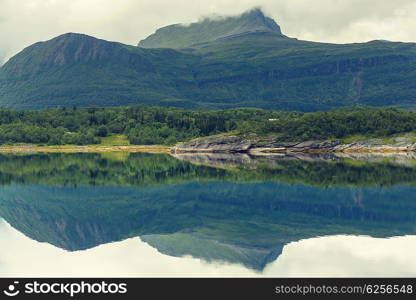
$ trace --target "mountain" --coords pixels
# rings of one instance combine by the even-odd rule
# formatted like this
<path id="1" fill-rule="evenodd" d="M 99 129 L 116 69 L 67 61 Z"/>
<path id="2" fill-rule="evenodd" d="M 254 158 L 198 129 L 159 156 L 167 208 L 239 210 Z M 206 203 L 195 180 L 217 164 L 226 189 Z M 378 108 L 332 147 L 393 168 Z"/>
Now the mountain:
<path id="1" fill-rule="evenodd" d="M 188 60 L 192 60 L 193 56 L 169 49 L 153 50 L 147 50 L 118 43 L 105 41 L 81 34 L 67 33 L 46 42 L 37 43 L 27 48 L 9 60 L 0 70 L 0 104 L 7 107 L 18 108 L 40 108 L 60 106 L 106 106 L 129 105 L 138 103 L 153 104 L 167 95 L 173 97 L 177 93 L 175 85 L 188 86 L 187 81 L 191 82 L 187 77 Z"/>
<path id="2" fill-rule="evenodd" d="M 21 109 L 37 109 L 60 106 L 116 106 L 138 104 L 146 104 L 192 108 L 211 108 L 256 107 L 272 109 L 315 111 L 355 105 L 416 107 L 416 44 L 384 41 L 350 44 L 332 44 L 303 41 L 285 36 L 278 25 L 258 8 L 238 16 L 222 18 L 209 18 L 187 25 L 173 25 L 162 28 L 140 42 L 138 47 L 105 41 L 81 34 L 69 33 L 28 47 L 9 60 L 0 70 L 0 106 Z"/>
<path id="3" fill-rule="evenodd" d="M 153 34 L 139 42 L 138 46 L 145 48 L 183 48 L 199 46 L 214 41 L 236 37 L 249 34 L 258 33 L 268 34 L 273 37 L 288 38 L 282 34 L 280 27 L 273 19 L 266 17 L 260 9 L 254 9 L 239 16 L 231 17 L 204 18 L 199 22 L 187 25 L 177 24 L 164 27 L 159 29 Z"/>

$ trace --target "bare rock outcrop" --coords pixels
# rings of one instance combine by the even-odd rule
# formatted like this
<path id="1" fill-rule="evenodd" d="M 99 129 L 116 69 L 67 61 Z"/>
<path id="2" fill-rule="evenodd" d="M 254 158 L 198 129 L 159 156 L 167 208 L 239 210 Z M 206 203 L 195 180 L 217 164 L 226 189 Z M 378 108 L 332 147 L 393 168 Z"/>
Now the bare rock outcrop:
<path id="1" fill-rule="evenodd" d="M 360 141 L 349 143 L 342 143 L 338 140 L 324 141 L 283 142 L 270 138 L 265 141 L 254 135 L 247 135 L 245 136 L 220 136 L 196 139 L 188 142 L 179 144 L 172 149 L 172 153 L 248 153 L 251 155 L 265 155 L 269 153 L 367 153 L 365 152 L 377 153 L 416 152 L 416 142 L 410 139 L 404 138 L 392 138 L 388 143 L 380 139 L 370 139 L 366 141 Z"/>
<path id="2" fill-rule="evenodd" d="M 201 152 L 224 153 L 231 153 L 246 152 L 258 142 L 258 139 L 254 138 L 247 137 L 231 136 L 222 136 L 218 137 L 212 137 L 197 139 L 184 143 L 179 144 L 172 148 L 173 152 Z"/>

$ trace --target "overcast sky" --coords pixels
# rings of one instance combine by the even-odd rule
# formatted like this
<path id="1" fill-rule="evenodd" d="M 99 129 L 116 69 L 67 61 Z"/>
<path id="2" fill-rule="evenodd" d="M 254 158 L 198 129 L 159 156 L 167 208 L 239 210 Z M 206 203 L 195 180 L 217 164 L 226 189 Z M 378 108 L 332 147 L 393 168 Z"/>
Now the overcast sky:
<path id="1" fill-rule="evenodd" d="M 285 246 L 282 253 L 278 259 L 268 265 L 262 273 L 257 273 L 239 264 L 231 264 L 217 261 L 208 263 L 200 259 L 188 256 L 180 258 L 164 255 L 138 238 L 129 239 L 119 242 L 106 244 L 84 251 L 68 252 L 46 243 L 40 243 L 30 239 L 22 234 L 0 219 L 0 277 L 165 277 L 254 277 L 258 276 L 277 277 L 415 277 L 416 271 L 416 263 L 414 251 L 416 244 L 416 236 L 406 236 L 387 239 L 379 239 L 359 236 L 334 236 L 314 238 L 293 242 Z"/>
<path id="2" fill-rule="evenodd" d="M 378 39 L 416 42 L 416 0 L 242 0 L 111 0 L 0 0 L 0 63 L 36 41 L 49 39 L 57 35 L 68 32 L 77 32 L 89 34 L 100 38 L 134 44 L 154 32 L 157 28 L 174 23 L 189 23 L 198 20 L 201 16 L 218 15 L 235 15 L 253 7 L 262 7 L 267 14 L 275 19 L 286 35 L 308 40 L 342 43 L 353 42 L 361 42 Z"/>

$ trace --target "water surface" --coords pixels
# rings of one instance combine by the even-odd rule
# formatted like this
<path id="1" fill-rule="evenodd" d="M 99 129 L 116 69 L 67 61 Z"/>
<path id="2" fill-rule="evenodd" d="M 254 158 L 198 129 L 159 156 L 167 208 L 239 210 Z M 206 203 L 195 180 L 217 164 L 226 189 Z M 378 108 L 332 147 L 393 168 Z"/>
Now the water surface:
<path id="1" fill-rule="evenodd" d="M 416 166 L 412 159 L 382 157 L 359 159 L 332 157 L 280 157 L 256 158 L 244 155 L 186 155 L 175 157 L 162 154 L 86 153 L 82 154 L 50 154 L 0 155 L 0 244 L 0 276 L 220 276 L 415 276 L 416 255 L 414 254 L 416 222 Z"/>

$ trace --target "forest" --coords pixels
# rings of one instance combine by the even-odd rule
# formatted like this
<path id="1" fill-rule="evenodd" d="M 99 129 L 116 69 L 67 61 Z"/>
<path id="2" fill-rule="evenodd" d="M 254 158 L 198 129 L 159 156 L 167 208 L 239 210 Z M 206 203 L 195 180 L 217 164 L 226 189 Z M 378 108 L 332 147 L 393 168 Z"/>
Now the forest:
<path id="1" fill-rule="evenodd" d="M 283 141 L 297 141 L 315 139 L 341 139 L 354 135 L 362 135 L 370 137 L 381 137 L 416 131 L 416 112 L 392 108 L 379 108 L 359 107 L 347 108 L 331 111 L 307 113 L 292 111 L 273 111 L 254 108 L 247 108 L 220 110 L 189 110 L 177 108 L 137 105 L 139 106 L 108 108 L 58 108 L 43 110 L 18 110 L 0 109 L 0 144 L 9 145 L 24 143 L 43 145 L 79 145 L 100 144 L 103 138 L 115 135 L 121 135 L 127 138 L 130 144 L 143 145 L 170 145 L 195 138 L 219 134 L 256 134 L 260 136 L 274 136 Z"/>

